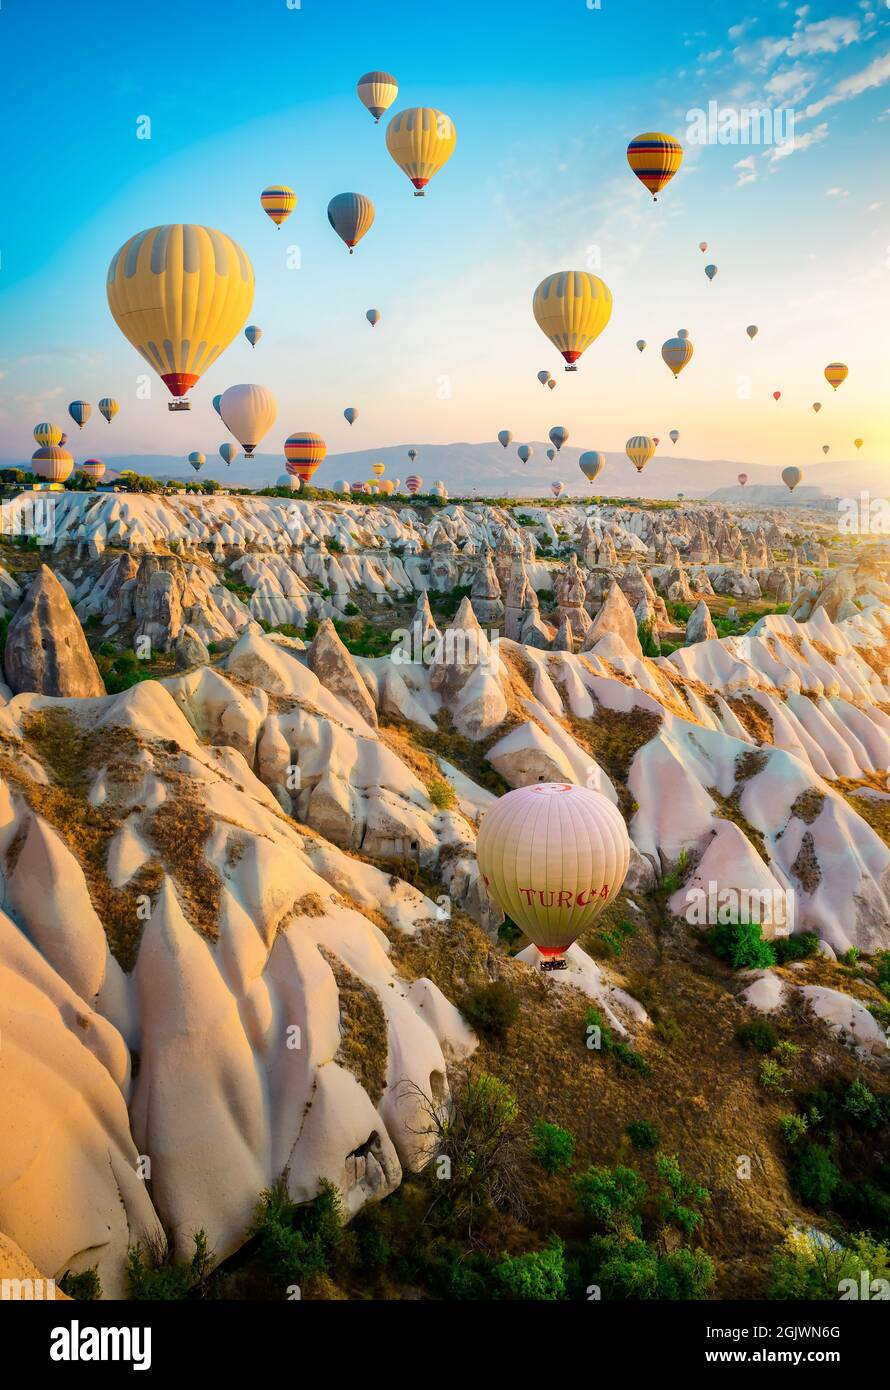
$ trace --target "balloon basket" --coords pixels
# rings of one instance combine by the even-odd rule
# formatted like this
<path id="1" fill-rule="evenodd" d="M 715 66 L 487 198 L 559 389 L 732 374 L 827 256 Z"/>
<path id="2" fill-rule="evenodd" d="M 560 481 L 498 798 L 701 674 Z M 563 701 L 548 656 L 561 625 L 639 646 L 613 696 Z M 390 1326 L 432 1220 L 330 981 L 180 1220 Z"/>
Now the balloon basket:
<path id="1" fill-rule="evenodd" d="M 425 191 L 421 189 L 419 190 L 415 190 L 414 197 L 425 197 Z"/>
<path id="2" fill-rule="evenodd" d="M 191 407 L 189 401 L 184 399 L 179 399 L 168 402 L 168 411 L 172 412 L 189 411 Z"/>
<path id="3" fill-rule="evenodd" d="M 576 372 L 578 369 L 575 364 L 567 364 L 564 370 L 567 372 Z"/>
<path id="4" fill-rule="evenodd" d="M 563 970 L 568 970 L 568 963 L 563 956 L 559 958 L 542 960 L 539 967 L 542 972 L 549 972 Z"/>

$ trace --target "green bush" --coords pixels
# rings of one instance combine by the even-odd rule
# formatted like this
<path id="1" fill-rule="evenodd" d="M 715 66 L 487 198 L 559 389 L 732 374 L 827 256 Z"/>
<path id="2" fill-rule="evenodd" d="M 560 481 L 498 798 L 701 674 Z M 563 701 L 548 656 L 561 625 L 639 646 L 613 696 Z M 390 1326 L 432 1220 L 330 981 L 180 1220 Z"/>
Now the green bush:
<path id="1" fill-rule="evenodd" d="M 772 1256 L 769 1297 L 774 1299 L 832 1301 L 838 1300 L 841 1293 L 839 1286 L 842 1279 L 852 1279 L 858 1284 L 863 1271 L 873 1278 L 890 1279 L 890 1253 L 886 1245 L 861 1234 L 852 1236 L 844 1247 L 828 1237 L 794 1229 Z"/>
<path id="2" fill-rule="evenodd" d="M 705 1299 L 714 1278 L 714 1266 L 710 1258 L 701 1250 L 680 1249 L 668 1254 L 660 1254 L 646 1241 L 635 1239 L 622 1244 L 617 1241 L 603 1242 L 605 1258 L 594 1269 L 592 1278 L 600 1287 L 605 1299 L 678 1301 Z"/>
<path id="3" fill-rule="evenodd" d="M 599 1029 L 600 1051 L 615 1056 L 619 1062 L 642 1075 L 648 1075 L 651 1069 L 645 1058 L 626 1043 L 616 1037 L 610 1028 L 605 1024 L 599 1011 L 591 1007 L 587 1012 L 584 1025 L 589 1039 L 592 1029 Z"/>
<path id="4" fill-rule="evenodd" d="M 771 1090 L 784 1094 L 788 1094 L 788 1089 L 784 1084 L 787 1077 L 787 1070 L 780 1065 L 778 1061 L 771 1057 L 767 1057 L 762 1061 L 759 1076 L 759 1082 L 764 1089 Z"/>
<path id="5" fill-rule="evenodd" d="M 282 1180 L 260 1195 L 250 1234 L 255 1239 L 259 1259 L 270 1275 L 285 1284 L 298 1283 L 309 1276 L 326 1272 L 334 1253 L 341 1243 L 343 1232 L 343 1217 L 339 1192 L 332 1184 L 322 1179 L 319 1195 L 309 1204 L 297 1204 L 289 1197 L 286 1182 Z"/>
<path id="6" fill-rule="evenodd" d="M 798 1142 L 807 1132 L 809 1128 L 809 1123 L 806 1116 L 792 1113 L 788 1113 L 780 1117 L 779 1124 L 780 1132 L 785 1143 L 791 1146 Z"/>
<path id="7" fill-rule="evenodd" d="M 495 1287 L 503 1298 L 517 1300 L 556 1301 L 566 1297 L 566 1275 L 563 1243 L 554 1236 L 544 1249 L 517 1256 L 504 1256 L 492 1271 Z"/>
<path id="8" fill-rule="evenodd" d="M 827 1151 L 820 1145 L 810 1142 L 798 1150 L 791 1167 L 791 1186 L 806 1204 L 818 1209 L 829 1206 L 840 1179 L 840 1173 Z"/>
<path id="9" fill-rule="evenodd" d="M 503 1038 L 519 1017 L 520 1005 L 518 997 L 504 981 L 496 981 L 476 988 L 462 1001 L 461 1010 L 478 1032 L 487 1037 Z"/>
<path id="10" fill-rule="evenodd" d="M 66 1271 L 57 1286 L 71 1299 L 77 1301 L 96 1301 L 102 1298 L 102 1285 L 95 1266 L 93 1268 L 77 1273 Z"/>
<path id="11" fill-rule="evenodd" d="M 708 935 L 709 944 L 716 955 L 736 969 L 763 969 L 775 964 L 775 956 L 771 944 L 763 939 L 760 924 L 747 922 L 721 924 L 712 928 Z"/>
<path id="12" fill-rule="evenodd" d="M 842 1107 L 846 1116 L 857 1125 L 869 1130 L 876 1130 L 883 1124 L 885 1116 L 883 1104 L 860 1079 L 856 1078 L 848 1088 L 844 1096 Z"/>
<path id="13" fill-rule="evenodd" d="M 175 1261 L 165 1247 L 145 1250 L 141 1242 L 128 1248 L 126 1272 L 130 1298 L 139 1301 L 162 1301 L 183 1300 L 189 1297 L 190 1293 L 202 1285 L 208 1273 L 212 1257 L 208 1247 L 205 1233 L 202 1229 L 194 1235 L 195 1253 L 190 1261 Z"/>
<path id="14" fill-rule="evenodd" d="M 667 1224 L 676 1226 L 688 1236 L 692 1234 L 701 1219 L 700 1207 L 710 1201 L 710 1191 L 683 1173 L 677 1155 L 661 1155 L 656 1160 L 656 1170 L 663 1186 L 659 1196 L 659 1208 L 663 1221 Z"/>
<path id="15" fill-rule="evenodd" d="M 535 1157 L 548 1174 L 553 1175 L 571 1166 L 574 1158 L 574 1138 L 570 1133 L 559 1126 L 539 1119 L 534 1125 L 532 1131 L 532 1151 Z"/>
<path id="16" fill-rule="evenodd" d="M 626 1132 L 630 1138 L 634 1148 L 641 1151 L 657 1149 L 660 1141 L 657 1129 L 648 1121 L 643 1120 L 631 1122 L 626 1128 Z"/>
<path id="17" fill-rule="evenodd" d="M 775 957 L 776 963 L 782 965 L 792 961 L 802 960 L 818 954 L 819 938 L 813 933 L 803 933 L 798 935 L 775 939 L 770 943 Z"/>
<path id="18" fill-rule="evenodd" d="M 738 1027 L 735 1037 L 740 1043 L 762 1053 L 769 1053 L 775 1048 L 779 1040 L 778 1034 L 772 1024 L 762 1019 L 758 1019 Z"/>
<path id="19" fill-rule="evenodd" d="M 456 791 L 452 783 L 444 778 L 432 778 L 427 785 L 427 792 L 432 803 L 435 807 L 442 810 L 451 808 L 455 803 L 457 799 Z"/>
<path id="20" fill-rule="evenodd" d="M 616 1231 L 628 1226 L 636 1235 L 640 1233 L 640 1218 L 638 1210 L 645 1198 L 647 1187 L 645 1180 L 633 1169 L 620 1165 L 611 1168 L 592 1164 L 586 1171 L 575 1178 L 573 1184 L 577 1204 L 582 1214 L 605 1231 Z"/>

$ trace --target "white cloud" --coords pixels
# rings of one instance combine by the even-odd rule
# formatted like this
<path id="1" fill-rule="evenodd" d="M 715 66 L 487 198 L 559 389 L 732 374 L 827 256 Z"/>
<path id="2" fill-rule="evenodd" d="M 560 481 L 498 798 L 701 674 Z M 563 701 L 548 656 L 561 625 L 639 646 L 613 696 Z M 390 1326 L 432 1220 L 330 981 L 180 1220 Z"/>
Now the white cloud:
<path id="1" fill-rule="evenodd" d="M 890 53 L 885 53 L 871 62 L 867 67 L 843 79 L 824 97 L 807 107 L 804 114 L 808 118 L 820 115 L 825 109 L 854 98 L 869 90 L 879 87 L 890 81 Z"/>
<path id="2" fill-rule="evenodd" d="M 739 171 L 739 175 L 736 186 L 740 187 L 757 180 L 757 172 L 753 154 L 735 163 L 733 167 Z"/>
<path id="3" fill-rule="evenodd" d="M 765 85 L 767 94 L 778 101 L 786 101 L 795 105 L 801 101 L 812 88 L 815 76 L 814 72 L 797 62 L 791 66 L 777 70 Z"/>
<path id="4" fill-rule="evenodd" d="M 849 196 L 849 191 L 838 187 L 830 187 L 825 192 L 825 198 L 845 198 Z"/>
<path id="5" fill-rule="evenodd" d="M 764 157 L 774 166 L 780 161 L 790 156 L 826 139 L 828 134 L 828 127 L 827 122 L 823 122 L 812 130 L 803 134 L 795 134 L 794 139 L 788 143 L 774 146 L 765 153 Z"/>
<path id="6" fill-rule="evenodd" d="M 832 54 L 859 41 L 860 35 L 860 24 L 858 19 L 848 18 L 830 18 L 797 28 L 794 35 L 788 44 L 787 51 L 790 56 L 826 53 Z"/>

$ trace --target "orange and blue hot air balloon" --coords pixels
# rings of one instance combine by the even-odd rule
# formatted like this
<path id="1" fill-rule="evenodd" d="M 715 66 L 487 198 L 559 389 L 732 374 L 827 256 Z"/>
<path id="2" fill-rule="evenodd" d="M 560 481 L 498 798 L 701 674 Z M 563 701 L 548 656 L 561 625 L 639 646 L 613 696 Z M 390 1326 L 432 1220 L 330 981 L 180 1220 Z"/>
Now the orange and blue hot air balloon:
<path id="1" fill-rule="evenodd" d="M 354 248 L 374 223 L 375 211 L 374 206 L 370 199 L 360 193 L 348 192 L 336 196 L 330 201 L 327 211 L 329 223 L 353 254 Z"/>
<path id="2" fill-rule="evenodd" d="M 309 432 L 298 432 L 289 436 L 285 442 L 284 451 L 287 462 L 287 472 L 292 476 L 299 477 L 302 483 L 308 484 L 319 466 L 326 456 L 327 447 L 325 442 L 319 435 Z"/>
<path id="3" fill-rule="evenodd" d="M 244 331 L 244 335 L 253 348 L 262 336 L 262 331 L 260 327 L 251 324 L 246 327 Z"/>
<path id="4" fill-rule="evenodd" d="M 627 160 L 632 171 L 657 200 L 658 193 L 673 177 L 679 168 L 683 157 L 682 146 L 671 136 L 658 132 L 647 132 L 634 138 L 627 147 Z"/>
<path id="5" fill-rule="evenodd" d="M 273 222 L 280 228 L 281 224 L 292 214 L 297 202 L 297 196 L 291 187 L 280 185 L 272 185 L 263 190 L 260 196 L 261 206 Z"/>
<path id="6" fill-rule="evenodd" d="M 824 375 L 826 379 L 835 391 L 845 380 L 848 375 L 849 368 L 843 363 L 839 362 L 832 362 L 827 365 L 824 370 Z"/>

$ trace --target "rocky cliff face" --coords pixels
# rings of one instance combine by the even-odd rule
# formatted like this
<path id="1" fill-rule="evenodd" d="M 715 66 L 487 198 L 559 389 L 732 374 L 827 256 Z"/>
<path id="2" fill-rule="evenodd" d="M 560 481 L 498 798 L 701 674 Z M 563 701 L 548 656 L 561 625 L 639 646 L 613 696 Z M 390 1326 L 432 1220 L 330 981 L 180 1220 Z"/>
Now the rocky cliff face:
<path id="1" fill-rule="evenodd" d="M 57 696 L 80 698 L 103 695 L 105 688 L 81 627 L 62 586 L 48 566 L 42 565 L 12 619 L 7 634 L 3 663 L 7 683 L 14 693 L 29 692 Z"/>

